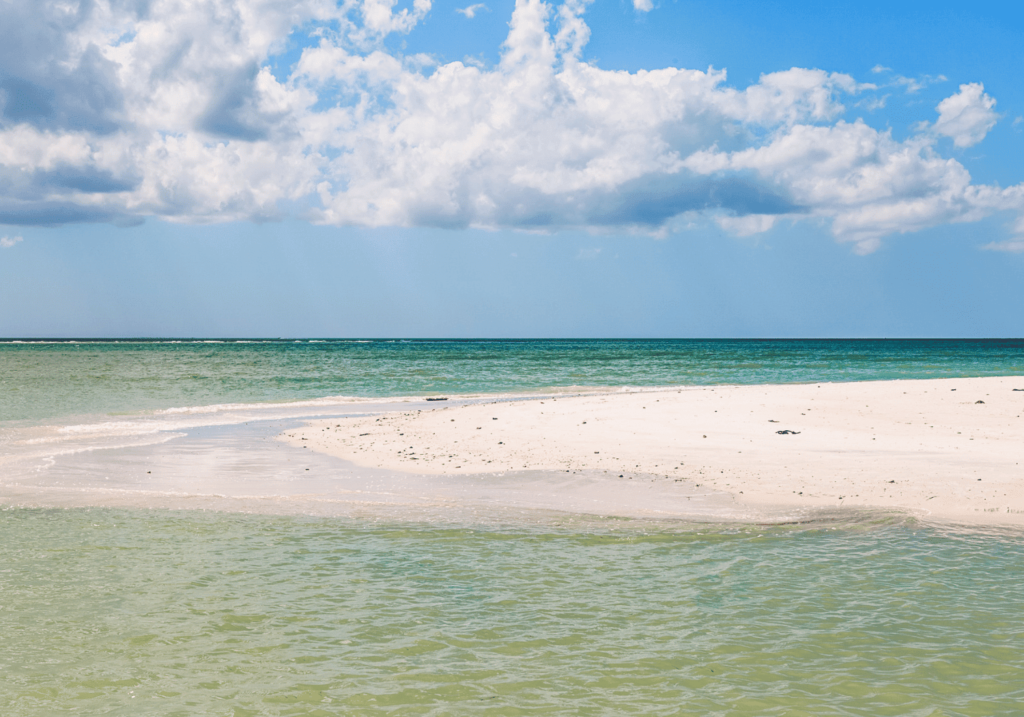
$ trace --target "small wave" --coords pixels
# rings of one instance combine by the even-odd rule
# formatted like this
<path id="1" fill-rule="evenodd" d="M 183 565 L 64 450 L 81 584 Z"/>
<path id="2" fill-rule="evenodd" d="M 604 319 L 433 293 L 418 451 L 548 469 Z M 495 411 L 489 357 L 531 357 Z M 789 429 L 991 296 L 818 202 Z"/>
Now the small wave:
<path id="1" fill-rule="evenodd" d="M 132 421 L 107 421 L 109 422 L 68 425 L 58 428 L 59 433 L 65 435 L 87 435 L 91 434 L 104 435 L 134 435 L 148 433 L 154 433 L 167 429 L 162 425 L 154 422 Z M 59 440 L 59 438 L 37 438 L 25 441 L 30 444 L 44 443 Z"/>
<path id="2" fill-rule="evenodd" d="M 51 459 L 55 457 L 73 455 L 102 450 L 114 450 L 160 444 L 168 442 L 174 439 L 184 437 L 187 433 L 169 430 L 165 432 L 154 431 L 149 433 L 129 435 L 122 434 L 96 437 L 125 440 L 133 437 L 139 439 L 131 442 L 111 442 L 107 443 L 78 445 L 57 444 L 67 446 L 56 450 L 46 450 L 47 457 Z M 35 445 L 50 445 L 41 438 L 25 442 Z M 140 440 L 147 436 L 148 440 Z"/>
<path id="3" fill-rule="evenodd" d="M 299 408 L 308 407 L 328 407 L 336 405 L 379 403 L 395 403 L 422 400 L 414 397 L 388 397 L 372 398 L 348 396 L 332 396 L 298 401 L 276 402 L 244 403 L 215 404 L 198 406 L 191 406 L 173 407 L 156 411 L 156 415 L 191 414 L 205 414 L 232 411 Z"/>

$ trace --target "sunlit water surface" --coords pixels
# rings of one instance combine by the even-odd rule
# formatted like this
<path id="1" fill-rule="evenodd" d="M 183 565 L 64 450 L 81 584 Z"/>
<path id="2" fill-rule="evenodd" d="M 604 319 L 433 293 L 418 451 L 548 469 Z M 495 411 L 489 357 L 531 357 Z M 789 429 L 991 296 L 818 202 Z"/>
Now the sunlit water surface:
<path id="1" fill-rule="evenodd" d="M 810 527 L 702 526 L 563 518 L 531 525 L 457 526 L 196 512 L 8 508 L 0 511 L 0 713 L 7 715 L 447 715 L 451 714 L 838 715 L 1019 715 L 1024 701 L 1024 544 L 1019 533 L 973 533 L 898 521 Z"/>

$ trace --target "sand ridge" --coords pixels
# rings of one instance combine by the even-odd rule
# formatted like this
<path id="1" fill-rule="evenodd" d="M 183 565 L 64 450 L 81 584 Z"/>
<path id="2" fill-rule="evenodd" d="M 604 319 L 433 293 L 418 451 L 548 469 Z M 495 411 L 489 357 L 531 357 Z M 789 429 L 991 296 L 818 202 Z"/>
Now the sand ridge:
<path id="1" fill-rule="evenodd" d="M 904 510 L 935 518 L 991 524 L 1024 524 L 1024 376 L 782 385 L 686 387 L 537 398 L 399 412 L 367 417 L 316 421 L 282 436 L 283 440 L 369 467 L 429 474 L 503 473 L 522 470 L 597 471 L 628 481 L 642 475 L 662 481 L 709 488 L 733 494 L 740 504 L 789 506 L 809 508 L 862 507 Z"/>

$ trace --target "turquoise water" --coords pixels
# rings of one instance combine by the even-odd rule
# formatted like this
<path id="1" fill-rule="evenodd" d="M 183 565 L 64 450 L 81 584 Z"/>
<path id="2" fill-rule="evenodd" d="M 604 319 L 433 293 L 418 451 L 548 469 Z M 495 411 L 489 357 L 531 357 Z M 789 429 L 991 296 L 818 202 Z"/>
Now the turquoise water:
<path id="1" fill-rule="evenodd" d="M 67 714 L 110 715 L 617 715 L 1013 715 L 1024 705 L 1024 544 L 1018 535 L 963 534 L 906 523 L 801 528 L 714 527 L 687 529 L 624 522 L 481 529 L 154 511 L 8 509 L 0 512 L 0 629 L 5 645 L 0 654 L 0 706 L 7 717 Z"/>
<path id="2" fill-rule="evenodd" d="M 1024 340 L 492 340 L 442 340 L 154 341 L 0 342 L 0 423 L 6 420 L 36 420 L 71 415 L 132 412 L 173 407 L 243 402 L 289 401 L 336 396 L 383 397 L 407 395 L 530 392 L 565 387 L 592 387 L 778 383 L 1004 375 L 1024 374 Z"/>
<path id="3" fill-rule="evenodd" d="M 528 500 L 478 511 L 469 505 L 471 477 L 423 509 L 407 498 L 439 495 L 437 482 L 381 476 L 273 440 L 286 427 L 310 417 L 422 409 L 435 404 L 398 398 L 444 394 L 453 406 L 473 394 L 512 394 L 589 387 L 810 382 L 1024 374 L 1024 341 L 305 341 L 0 343 L 0 500 L 7 505 L 90 505 L 70 508 L 8 507 L 0 510 L 0 716 L 60 715 L 747 715 L 1016 715 L 1024 701 L 1024 533 L 929 526 L 887 514 L 810 515 L 805 525 L 773 526 L 612 519 L 522 508 Z M 536 475 L 481 483 L 480 490 L 516 488 L 525 496 L 549 477 Z M 329 510 L 337 497 L 380 500 L 385 509 Z M 223 510 L 160 510 L 192 506 Z"/>

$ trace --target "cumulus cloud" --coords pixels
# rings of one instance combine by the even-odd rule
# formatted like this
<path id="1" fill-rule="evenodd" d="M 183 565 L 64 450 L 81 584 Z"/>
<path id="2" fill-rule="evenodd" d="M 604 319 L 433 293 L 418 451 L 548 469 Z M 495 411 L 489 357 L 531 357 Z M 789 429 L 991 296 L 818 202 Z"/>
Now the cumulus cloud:
<path id="1" fill-rule="evenodd" d="M 184 222 L 273 219 L 290 214 L 333 225 L 511 228 L 550 231 L 566 228 L 663 233 L 704 218 L 740 236 L 768 231 L 782 219 L 819 221 L 866 253 L 885 236 L 950 222 L 972 221 L 1002 210 L 1024 212 L 1024 189 L 975 185 L 963 165 L 938 153 L 937 137 L 951 137 L 957 147 L 981 142 L 998 118 L 981 84 L 967 84 L 937 107 L 938 119 L 901 142 L 847 114 L 848 101 L 875 87 L 841 73 L 798 68 L 767 74 L 743 89 L 729 85 L 725 70 L 666 68 L 632 73 L 600 69 L 583 56 L 591 32 L 583 18 L 589 0 L 565 0 L 561 5 L 517 0 L 499 62 L 494 68 L 399 53 L 386 37 L 412 31 L 431 9 L 430 0 L 90 0 L 42 3 L 8 0 L 10 21 L 0 27 L 0 224 L 53 224 L 81 221 L 131 223 L 149 215 Z M 281 69 L 274 61 L 297 40 L 304 46 L 297 61 Z M 459 10 L 468 18 L 484 7 L 478 3 Z M 636 0 L 636 10 L 652 10 L 651 0 Z"/>
<path id="2" fill-rule="evenodd" d="M 2 236 L 0 239 L 0 248 L 11 248 L 24 239 L 20 236 Z"/>
<path id="3" fill-rule="evenodd" d="M 936 108 L 939 113 L 939 118 L 935 123 L 933 128 L 936 133 L 952 138 L 956 147 L 968 147 L 980 143 L 996 123 L 999 117 L 993 110 L 996 101 L 985 93 L 982 83 L 961 84 L 958 92 L 940 102 Z"/>

